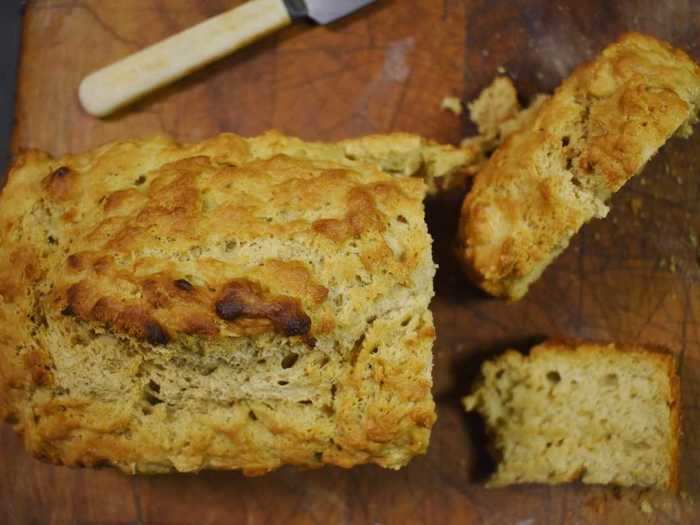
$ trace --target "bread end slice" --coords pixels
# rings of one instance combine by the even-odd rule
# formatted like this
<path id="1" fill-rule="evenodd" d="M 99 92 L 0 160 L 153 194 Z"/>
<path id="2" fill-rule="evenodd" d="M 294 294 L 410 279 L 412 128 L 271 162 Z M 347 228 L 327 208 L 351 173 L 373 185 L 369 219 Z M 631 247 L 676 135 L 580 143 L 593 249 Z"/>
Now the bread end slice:
<path id="1" fill-rule="evenodd" d="M 512 350 L 483 365 L 481 378 L 471 394 L 463 400 L 466 411 L 478 411 L 484 417 L 499 462 L 496 472 L 489 481 L 490 487 L 522 483 L 556 484 L 579 480 L 584 483 L 663 488 L 676 491 L 679 483 L 680 387 L 674 356 L 658 350 L 638 346 L 550 341 L 534 347 L 528 357 Z"/>

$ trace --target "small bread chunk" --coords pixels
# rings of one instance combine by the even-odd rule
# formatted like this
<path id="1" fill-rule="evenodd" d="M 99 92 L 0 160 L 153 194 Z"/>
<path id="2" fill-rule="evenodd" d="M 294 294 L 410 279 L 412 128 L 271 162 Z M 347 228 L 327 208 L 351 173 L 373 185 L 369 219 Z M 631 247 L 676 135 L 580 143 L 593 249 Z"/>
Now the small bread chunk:
<path id="1" fill-rule="evenodd" d="M 456 115 L 461 115 L 463 111 L 463 106 L 461 101 L 458 97 L 452 96 L 447 96 L 442 99 L 441 104 L 441 109 L 451 112 Z"/>
<path id="2" fill-rule="evenodd" d="M 541 483 L 554 484 L 580 480 L 585 483 L 664 488 L 674 490 L 678 485 L 679 428 L 680 422 L 680 393 L 674 358 L 669 354 L 643 348 L 586 343 L 574 344 L 550 342 L 535 346 L 527 357 L 513 350 L 483 365 L 481 378 L 471 394 L 463 400 L 466 411 L 478 411 L 485 419 L 499 461 L 497 470 L 489 482 L 492 487 L 519 483 Z"/>
<path id="3" fill-rule="evenodd" d="M 470 153 L 469 161 L 465 167 L 466 171 L 473 175 L 481 170 L 494 150 L 510 136 L 526 126 L 535 118 L 543 104 L 550 96 L 542 94 L 535 95 L 528 106 L 524 108 L 519 103 L 517 93 L 512 82 L 508 77 L 501 76 L 495 78 L 490 85 L 483 89 L 477 98 L 468 104 L 470 119 L 477 126 L 478 135 L 466 137 L 461 142 L 462 149 Z"/>
<path id="4" fill-rule="evenodd" d="M 522 297 L 551 261 L 567 247 L 572 236 L 590 219 L 604 217 L 608 211 L 607 201 L 629 178 L 638 173 L 659 148 L 673 135 L 689 136 L 700 102 L 700 68 L 685 54 L 653 38 L 637 34 L 627 34 L 603 51 L 599 58 L 577 69 L 539 109 L 534 119 L 500 146 L 475 178 L 473 187 L 464 202 L 461 214 L 458 251 L 469 276 L 488 293 L 514 300 Z"/>
<path id="5" fill-rule="evenodd" d="M 489 86 L 483 90 L 477 98 L 468 104 L 471 120 L 477 125 L 479 134 L 486 138 L 494 138 L 498 133 L 499 128 L 502 123 L 517 117 L 521 110 L 516 90 L 511 80 L 507 77 L 500 76 L 495 78 Z"/>
<path id="6" fill-rule="evenodd" d="M 423 208 L 426 186 L 419 174 L 443 175 L 455 168 L 454 151 L 408 135 L 378 136 L 332 144 L 308 143 L 273 132 L 251 139 L 225 134 L 194 145 L 180 145 L 164 137 L 113 143 L 84 154 L 55 158 L 33 150 L 17 160 L 0 200 L 0 416 L 14 423 L 28 450 L 45 461 L 74 466 L 111 464 L 128 473 L 238 469 L 257 475 L 287 464 L 313 467 L 330 464 L 348 467 L 365 462 L 396 469 L 426 450 L 435 415 L 431 391 L 432 347 L 435 335 L 430 305 L 435 268 Z"/>

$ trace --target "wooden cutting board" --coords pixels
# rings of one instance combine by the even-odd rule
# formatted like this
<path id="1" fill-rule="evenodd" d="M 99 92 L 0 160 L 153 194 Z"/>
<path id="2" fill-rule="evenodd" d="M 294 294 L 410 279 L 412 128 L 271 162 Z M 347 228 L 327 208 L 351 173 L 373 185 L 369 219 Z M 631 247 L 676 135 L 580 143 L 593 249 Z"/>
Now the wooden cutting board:
<path id="1" fill-rule="evenodd" d="M 427 211 L 439 266 L 434 310 L 438 329 L 434 373 L 438 417 L 428 454 L 397 473 L 369 466 L 348 470 L 329 468 L 305 472 L 287 468 L 261 478 L 247 479 L 235 471 L 131 478 L 110 470 L 74 470 L 46 465 L 30 458 L 7 424 L 0 431 L 0 524 L 376 523 L 484 523 L 530 525 L 544 523 L 700 523 L 700 514 L 692 499 L 700 496 L 700 259 L 696 240 L 700 233 L 700 131 L 690 140 L 672 140 L 643 172 L 614 197 L 610 218 L 587 225 L 522 302 L 509 304 L 483 296 L 461 276 L 450 253 L 461 196 L 452 196 L 428 203 Z M 383 1 L 330 28 L 294 26 L 157 94 L 106 122 L 89 117 L 78 108 L 77 87 L 85 73 L 235 5 L 235 0 L 29 0 L 25 17 L 14 150 L 35 146 L 55 154 L 81 151 L 114 139 L 165 132 L 185 141 L 199 140 L 225 130 L 251 135 L 275 127 L 304 138 L 329 140 L 367 133 L 405 130 L 454 144 L 470 129 L 465 119 L 439 110 L 441 99 L 448 94 L 470 100 L 504 67 L 525 98 L 553 88 L 578 63 L 587 59 L 625 30 L 641 30 L 673 42 L 700 60 L 700 3 L 695 0 L 405 0 Z M 524 348 L 546 336 L 610 339 L 666 345 L 680 357 L 684 401 L 683 494 L 675 496 L 645 491 L 576 486 L 485 489 L 480 482 L 490 467 L 477 421 L 462 414 L 458 401 L 483 358 L 511 346 Z"/>

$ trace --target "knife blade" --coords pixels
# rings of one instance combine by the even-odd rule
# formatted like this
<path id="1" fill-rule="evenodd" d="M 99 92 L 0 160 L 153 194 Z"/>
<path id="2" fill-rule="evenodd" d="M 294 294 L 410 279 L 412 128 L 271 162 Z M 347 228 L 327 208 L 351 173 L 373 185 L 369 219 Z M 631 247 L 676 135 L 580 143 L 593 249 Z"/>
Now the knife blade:
<path id="1" fill-rule="evenodd" d="M 4 184 L 5 175 L 11 156 L 11 139 L 13 123 L 16 87 L 16 74 L 18 61 L 20 38 L 22 16 L 24 4 L 23 0 L 6 0 L 0 4 L 0 186 Z"/>
<path id="2" fill-rule="evenodd" d="M 325 25 L 344 17 L 372 3 L 377 0 L 284 0 L 288 11 L 293 19 L 307 17 L 319 24 Z"/>
<path id="3" fill-rule="evenodd" d="M 321 24 L 327 24 L 375 1 L 371 0 L 251 0 L 234 9 L 212 18 L 97 71 L 84 78 L 79 87 L 79 98 L 84 109 L 93 116 L 104 117 L 157 89 L 171 83 L 204 66 L 235 51 L 272 32 L 282 28 L 301 18 L 308 17 Z"/>

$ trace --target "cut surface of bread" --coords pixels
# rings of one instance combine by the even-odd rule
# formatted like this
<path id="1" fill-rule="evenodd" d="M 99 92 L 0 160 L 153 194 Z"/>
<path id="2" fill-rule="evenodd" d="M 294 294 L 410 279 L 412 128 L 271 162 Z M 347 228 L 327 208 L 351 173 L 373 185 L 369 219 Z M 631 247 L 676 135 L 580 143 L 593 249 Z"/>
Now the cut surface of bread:
<path id="1" fill-rule="evenodd" d="M 597 59 L 578 68 L 557 90 L 551 98 L 541 101 L 534 117 L 500 146 L 474 179 L 473 187 L 465 199 L 460 218 L 459 253 L 468 274 L 478 285 L 491 294 L 515 300 L 521 298 L 550 262 L 567 247 L 572 236 L 590 219 L 604 217 L 608 211 L 607 201 L 629 178 L 638 173 L 659 148 L 674 134 L 688 136 L 700 103 L 700 68 L 685 54 L 656 39 L 638 34 L 628 34 L 604 50 Z"/>
<path id="2" fill-rule="evenodd" d="M 365 462 L 398 469 L 426 449 L 435 415 L 431 391 L 432 346 L 435 334 L 429 306 L 435 269 L 423 209 L 426 183 L 415 172 L 443 173 L 454 165 L 435 148 L 409 136 L 368 138 L 332 145 L 308 143 L 273 132 L 249 140 L 228 133 L 194 145 L 180 145 L 164 137 L 113 143 L 84 154 L 55 158 L 33 150 L 17 160 L 0 199 L 0 416 L 12 422 L 33 455 L 54 463 L 77 466 L 111 464 L 128 473 L 237 469 L 257 475 L 287 464 L 311 467 L 329 464 L 348 467 Z M 396 156 L 383 156 L 382 141 Z"/>
<path id="3" fill-rule="evenodd" d="M 680 412 L 680 388 L 674 358 L 669 354 L 638 347 L 626 347 L 610 344 L 548 342 L 537 346 L 526 356 L 512 350 L 483 365 L 481 377 L 470 395 L 462 400 L 467 411 L 477 411 L 484 417 L 498 460 L 497 470 L 488 483 L 493 487 L 519 483 L 541 483 L 554 484 L 580 480 L 585 483 L 665 488 L 675 490 L 678 485 L 678 467 Z"/>

